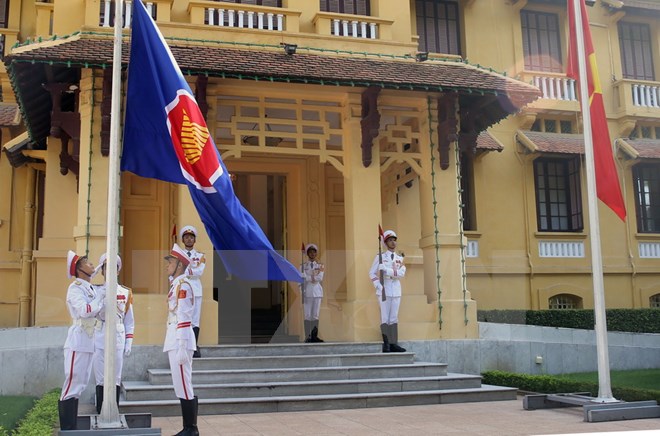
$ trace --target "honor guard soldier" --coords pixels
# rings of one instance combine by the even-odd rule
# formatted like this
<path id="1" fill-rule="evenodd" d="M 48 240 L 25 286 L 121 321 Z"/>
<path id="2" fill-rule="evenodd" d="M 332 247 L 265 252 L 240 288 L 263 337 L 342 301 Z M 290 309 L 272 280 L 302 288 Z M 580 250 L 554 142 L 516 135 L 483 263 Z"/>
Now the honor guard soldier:
<path id="1" fill-rule="evenodd" d="M 80 256 L 69 250 L 67 257 L 67 277 L 76 279 L 69 285 L 66 297 L 66 305 L 72 320 L 64 346 L 64 370 L 65 378 L 58 406 L 60 425 L 61 430 L 75 430 L 77 426 L 77 415 L 79 398 L 89 382 L 93 363 L 94 347 L 94 334 L 97 315 L 104 310 L 104 290 L 96 290 L 90 281 L 95 272 L 93 264 L 88 260 L 87 256 Z"/>
<path id="2" fill-rule="evenodd" d="M 201 277 L 205 268 L 206 260 L 203 253 L 196 251 L 194 247 L 198 233 L 196 228 L 188 224 L 180 230 L 180 238 L 184 246 L 184 250 L 191 261 L 186 273 L 188 277 L 188 281 L 192 287 L 195 299 L 195 303 L 192 321 L 192 325 L 197 344 L 199 339 L 201 311 L 203 293 L 203 289 L 201 281 Z M 201 355 L 198 344 L 192 357 L 199 358 Z"/>
<path id="3" fill-rule="evenodd" d="M 116 317 L 116 338 L 115 371 L 116 399 L 118 404 L 120 395 L 122 370 L 124 358 L 129 356 L 131 352 L 135 324 L 132 303 L 133 298 L 131 289 L 118 284 L 116 296 L 117 308 Z M 97 414 L 101 412 L 103 402 L 105 331 L 105 309 L 97 315 L 98 320 L 95 333 L 94 370 L 96 385 L 96 406 Z M 106 252 L 100 258 L 96 269 L 101 271 L 104 278 L 106 277 Z M 121 269 L 122 264 L 121 258 L 117 255 L 117 275 Z M 104 295 L 106 291 L 106 283 L 95 287 L 103 290 Z"/>
<path id="4" fill-rule="evenodd" d="M 171 251 L 165 258 L 167 262 L 167 274 L 172 278 L 168 294 L 168 308 L 167 331 L 163 350 L 167 353 L 169 361 L 175 393 L 180 400 L 184 428 L 176 436 L 188 436 L 199 435 L 197 427 L 197 417 L 198 399 L 194 395 L 192 380 L 192 357 L 197 345 L 192 327 L 192 317 L 194 312 L 195 300 L 193 289 L 186 272 L 192 261 L 180 246 L 174 244 Z"/>
<path id="5" fill-rule="evenodd" d="M 381 320 L 380 326 L 383 340 L 383 352 L 402 352 L 407 351 L 398 345 L 398 313 L 402 294 L 400 280 L 405 276 L 406 268 L 403 262 L 403 257 L 395 252 L 397 241 L 397 235 L 393 230 L 388 230 L 383 233 L 383 241 L 388 250 L 381 255 L 376 255 L 369 273 L 370 278 L 374 285 L 380 306 Z M 383 291 L 385 295 L 385 301 L 381 298 Z M 382 270 L 382 284 L 380 278 Z"/>
<path id="6" fill-rule="evenodd" d="M 310 342 L 315 343 L 324 341 L 318 337 L 318 329 L 320 308 L 323 295 L 323 289 L 321 284 L 324 277 L 324 265 L 316 261 L 318 250 L 317 244 L 309 244 L 305 247 L 305 251 L 308 257 L 308 261 L 304 262 L 303 267 L 304 282 L 303 286 L 304 292 L 303 298 L 304 312 L 305 342 Z"/>

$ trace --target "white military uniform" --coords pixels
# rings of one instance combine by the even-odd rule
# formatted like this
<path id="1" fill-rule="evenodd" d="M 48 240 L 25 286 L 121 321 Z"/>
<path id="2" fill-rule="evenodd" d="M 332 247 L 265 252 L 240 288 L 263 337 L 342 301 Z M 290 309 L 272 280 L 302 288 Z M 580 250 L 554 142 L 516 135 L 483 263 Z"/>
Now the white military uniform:
<path id="1" fill-rule="evenodd" d="M 118 284 L 117 293 L 117 304 L 116 345 L 115 368 L 115 384 L 120 387 L 124 355 L 126 345 L 131 343 L 133 339 L 134 329 L 135 324 L 134 319 L 132 303 L 132 292 L 130 288 Z M 99 313 L 95 333 L 94 369 L 96 385 L 104 385 L 104 356 L 105 334 L 105 309 Z M 99 289 L 105 289 L 105 284 L 96 287 Z"/>
<path id="2" fill-rule="evenodd" d="M 68 288 L 66 300 L 67 307 L 73 323 L 68 332 L 64 347 L 64 361 L 65 377 L 60 400 L 66 400 L 70 398 L 79 398 L 88 384 L 92 369 L 93 357 L 95 344 L 94 337 L 97 315 L 104 310 L 104 302 L 103 293 L 96 290 L 90 282 L 78 277 Z"/>
<path id="3" fill-rule="evenodd" d="M 204 254 L 194 249 L 188 250 L 184 247 L 181 249 L 191 258 L 191 262 L 186 271 L 187 279 L 188 282 L 192 288 L 195 299 L 195 303 L 192 316 L 192 327 L 200 327 L 201 310 L 203 293 L 203 289 L 201 281 L 201 277 L 204 271 L 206 265 L 206 261 Z"/>
<path id="4" fill-rule="evenodd" d="M 403 262 L 403 257 L 396 253 L 388 250 L 382 254 L 383 273 L 384 277 L 383 289 L 381 290 L 379 278 L 380 264 L 378 255 L 376 255 L 370 270 L 369 275 L 374 285 L 380 306 L 381 316 L 381 324 L 394 324 L 398 323 L 398 314 L 401 297 L 401 286 L 400 279 L 404 277 L 406 272 L 406 268 Z M 384 291 L 386 296 L 386 301 L 381 300 L 382 291 Z"/>
<path id="5" fill-rule="evenodd" d="M 194 308 L 194 299 L 192 287 L 184 273 L 171 281 L 168 296 L 168 310 L 167 331 L 163 351 L 168 353 L 174 388 L 176 396 L 181 399 L 192 400 L 194 396 L 192 381 L 192 355 L 196 347 L 196 343 L 191 321 Z M 184 342 L 190 356 L 188 363 L 180 365 L 177 359 L 177 352 L 180 340 Z"/>
<path id="6" fill-rule="evenodd" d="M 324 265 L 315 261 L 307 261 L 303 263 L 304 283 L 304 294 L 303 298 L 304 304 L 304 314 L 305 320 L 312 321 L 318 320 L 323 294 L 322 282 L 324 277 Z"/>

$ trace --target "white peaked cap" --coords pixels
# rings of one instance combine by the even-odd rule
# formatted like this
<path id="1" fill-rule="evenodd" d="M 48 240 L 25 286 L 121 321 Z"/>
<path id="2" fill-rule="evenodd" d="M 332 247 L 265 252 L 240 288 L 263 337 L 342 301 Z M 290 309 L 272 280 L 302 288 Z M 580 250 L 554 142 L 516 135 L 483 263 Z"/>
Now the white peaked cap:
<path id="1" fill-rule="evenodd" d="M 397 239 L 397 237 L 396 233 L 392 230 L 386 230 L 383 234 L 383 241 L 386 242 L 387 240 L 388 239 L 392 237 L 396 239 Z"/>
<path id="2" fill-rule="evenodd" d="M 81 258 L 76 253 L 70 250 L 69 249 L 67 256 L 67 277 L 70 279 L 76 277 L 76 265 L 78 261 Z"/>
<path id="3" fill-rule="evenodd" d="M 191 259 L 181 248 L 178 244 L 174 244 L 169 254 L 165 256 L 165 259 L 173 258 L 177 259 L 183 263 L 187 266 L 191 263 Z"/>
<path id="4" fill-rule="evenodd" d="M 305 253 L 307 253 L 308 252 L 310 248 L 312 248 L 318 252 L 318 248 L 316 244 L 312 243 L 310 243 L 305 246 Z"/>
<path id="5" fill-rule="evenodd" d="M 189 225 L 185 225 L 181 230 L 179 236 L 181 240 L 183 240 L 183 236 L 188 233 L 192 233 L 197 239 L 198 234 L 197 229 L 193 226 Z"/>
<path id="6" fill-rule="evenodd" d="M 99 269 L 103 266 L 106 261 L 107 257 L 107 253 L 104 253 L 100 256 L 97 268 Z M 122 262 L 121 258 L 118 254 L 117 257 L 117 269 L 118 273 L 121 270 L 122 266 Z"/>

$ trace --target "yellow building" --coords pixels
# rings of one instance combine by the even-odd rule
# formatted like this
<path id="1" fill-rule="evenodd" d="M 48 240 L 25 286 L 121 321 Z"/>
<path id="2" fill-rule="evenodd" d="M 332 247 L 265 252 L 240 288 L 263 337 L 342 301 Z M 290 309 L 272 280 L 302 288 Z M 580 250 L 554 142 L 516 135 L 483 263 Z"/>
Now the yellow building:
<path id="1" fill-rule="evenodd" d="M 377 226 L 395 229 L 408 267 L 400 316 L 401 339 L 476 338 L 476 309 L 593 307 L 581 124 L 574 83 L 565 77 L 567 32 L 565 0 L 353 0 L 267 0 L 226 2 L 179 0 L 145 1 L 197 98 L 225 164 L 234 177 L 235 192 L 278 249 L 295 264 L 301 263 L 301 243 L 316 242 L 327 271 L 320 329 L 325 340 L 378 340 L 378 307 L 367 272 L 377 251 Z M 51 2 L 4 1 L 1 123 L 3 151 L 0 160 L 0 327 L 67 324 L 65 254 L 71 248 L 96 260 L 105 249 L 114 2 L 107 0 Z M 629 219 L 624 223 L 603 205 L 599 205 L 607 308 L 660 306 L 660 87 L 653 72 L 660 69 L 660 2 L 599 0 L 588 9 L 609 124 Z M 121 282 L 135 290 L 136 343 L 160 343 L 164 333 L 166 280 L 161 256 L 172 244 L 172 230 L 190 223 L 203 230 L 186 188 L 124 173 L 121 182 Z M 298 287 L 274 282 L 242 282 L 226 275 L 204 233 L 196 246 L 208 256 L 201 338 L 203 344 L 276 340 L 301 334 L 300 301 Z M 124 15 L 124 68 L 128 59 L 130 16 Z"/>

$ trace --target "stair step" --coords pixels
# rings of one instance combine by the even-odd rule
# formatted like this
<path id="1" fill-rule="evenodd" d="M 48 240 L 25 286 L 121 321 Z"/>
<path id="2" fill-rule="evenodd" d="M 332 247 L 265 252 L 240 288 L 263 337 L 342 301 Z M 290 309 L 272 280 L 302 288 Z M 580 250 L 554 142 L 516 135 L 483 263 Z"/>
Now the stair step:
<path id="1" fill-rule="evenodd" d="M 370 353 L 326 354 L 313 354 L 286 356 L 254 356 L 249 358 L 241 357 L 205 357 L 193 359 L 193 371 L 219 369 L 251 369 L 284 368 L 325 367 L 335 367 L 369 365 L 399 364 L 414 363 L 414 353 L 382 353 L 378 354 Z"/>
<path id="2" fill-rule="evenodd" d="M 382 352 L 382 343 L 378 342 L 342 343 L 325 342 L 323 343 L 276 343 L 254 344 L 235 344 L 203 346 L 201 350 L 204 357 L 248 357 L 271 356 L 312 355 L 329 354 L 341 354 L 364 353 L 387 354 Z"/>
<path id="3" fill-rule="evenodd" d="M 316 380 L 312 381 L 246 383 L 194 384 L 195 395 L 202 399 L 218 398 L 267 397 L 338 394 L 417 391 L 428 390 L 479 388 L 481 384 L 481 377 L 475 375 L 449 374 L 445 376 L 419 377 L 402 377 L 387 379 Z M 128 401 L 146 401 L 162 399 L 175 399 L 173 385 L 153 385 L 146 382 L 123 382 L 124 396 Z"/>
<path id="4" fill-rule="evenodd" d="M 246 413 L 263 413 L 289 411 L 301 411 L 381 407 L 418 405 L 484 401 L 511 400 L 516 398 L 517 389 L 485 385 L 478 388 L 429 390 L 396 392 L 285 396 L 244 398 L 225 398 L 199 399 L 199 415 L 206 415 Z M 121 401 L 119 405 L 121 413 L 151 412 L 155 416 L 179 416 L 181 412 L 179 399 L 139 401 Z"/>
<path id="5" fill-rule="evenodd" d="M 197 370 L 193 368 L 192 380 L 194 385 L 201 384 L 216 383 L 220 381 L 229 383 L 246 382 L 301 381 L 376 378 L 410 377 L 429 376 L 447 376 L 447 364 L 417 362 L 409 364 L 379 365 L 366 366 L 362 365 L 354 366 L 299 368 L 234 369 L 220 370 Z M 171 383 L 171 373 L 169 369 L 148 369 L 148 381 L 154 385 Z"/>

